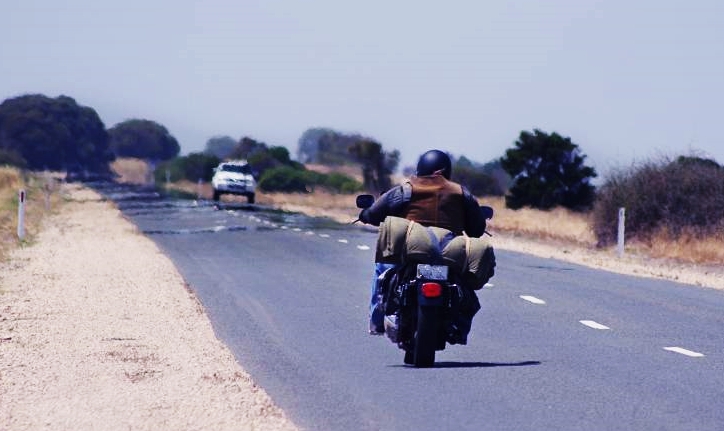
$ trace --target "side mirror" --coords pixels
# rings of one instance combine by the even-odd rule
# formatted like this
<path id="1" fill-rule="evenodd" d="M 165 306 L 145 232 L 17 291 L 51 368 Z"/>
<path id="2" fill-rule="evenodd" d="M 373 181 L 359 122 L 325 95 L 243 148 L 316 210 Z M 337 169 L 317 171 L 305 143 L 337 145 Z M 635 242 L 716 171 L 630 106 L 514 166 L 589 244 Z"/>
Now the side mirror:
<path id="1" fill-rule="evenodd" d="M 358 195 L 356 199 L 356 204 L 357 208 L 365 209 L 371 207 L 373 204 L 375 200 L 374 196 L 368 194 L 364 194 L 362 195 Z"/>
<path id="2" fill-rule="evenodd" d="M 494 214 L 494 211 L 492 207 L 486 206 L 480 206 L 480 210 L 482 214 L 485 219 L 492 219 Z"/>

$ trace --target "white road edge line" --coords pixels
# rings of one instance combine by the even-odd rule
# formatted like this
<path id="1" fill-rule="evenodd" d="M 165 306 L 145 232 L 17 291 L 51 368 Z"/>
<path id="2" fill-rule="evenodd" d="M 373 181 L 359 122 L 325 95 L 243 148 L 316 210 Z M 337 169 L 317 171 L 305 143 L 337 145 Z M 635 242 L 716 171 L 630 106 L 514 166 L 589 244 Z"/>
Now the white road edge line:
<path id="1" fill-rule="evenodd" d="M 704 357 L 705 355 L 701 353 L 689 350 L 679 347 L 664 347 L 664 351 L 665 350 L 677 353 L 691 357 Z"/>
<path id="2" fill-rule="evenodd" d="M 581 320 L 580 323 L 586 326 L 594 329 L 605 330 L 609 330 L 610 328 L 606 326 L 591 320 Z"/>
<path id="3" fill-rule="evenodd" d="M 525 295 L 520 295 L 520 298 L 531 303 L 541 305 L 545 305 L 546 303 L 544 300 L 537 298 L 533 296 Z"/>
<path id="4" fill-rule="evenodd" d="M 347 244 L 348 242 L 348 240 L 346 239 L 338 239 L 338 242 L 341 243 Z"/>
<path id="5" fill-rule="evenodd" d="M 370 250 L 370 247 L 366 245 L 357 245 L 357 248 L 360 250 Z"/>

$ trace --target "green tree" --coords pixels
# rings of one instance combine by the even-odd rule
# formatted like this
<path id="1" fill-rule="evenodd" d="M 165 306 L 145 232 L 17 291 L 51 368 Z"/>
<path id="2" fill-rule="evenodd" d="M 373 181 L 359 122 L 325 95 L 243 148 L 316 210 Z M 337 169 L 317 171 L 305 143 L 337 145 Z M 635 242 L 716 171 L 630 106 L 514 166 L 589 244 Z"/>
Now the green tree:
<path id="1" fill-rule="evenodd" d="M 178 181 L 183 179 L 194 182 L 201 180 L 209 182 L 213 174 L 213 168 L 219 164 L 220 159 L 214 155 L 209 154 L 203 153 L 191 153 L 186 156 L 179 157 L 163 162 L 155 170 L 154 175 L 157 183 L 166 182 L 166 171 L 168 170 L 170 174 L 170 181 Z"/>
<path id="2" fill-rule="evenodd" d="M 213 155 L 220 159 L 225 159 L 229 157 L 232 153 L 236 147 L 237 143 L 234 139 L 228 136 L 214 136 L 207 141 L 206 146 L 204 152 L 209 155 Z"/>
<path id="3" fill-rule="evenodd" d="M 331 129 L 325 128 L 310 128 L 302 134 L 298 141 L 297 160 L 303 163 L 318 163 L 319 159 L 319 143 L 325 135 L 333 135 L 337 133 Z"/>
<path id="4" fill-rule="evenodd" d="M 518 209 L 525 206 L 542 209 L 549 209 L 559 205 L 570 209 L 580 211 L 591 208 L 595 197 L 595 188 L 589 181 L 597 175 L 594 168 L 584 165 L 585 156 L 571 140 L 556 133 L 548 134 L 536 129 L 533 133 L 522 131 L 513 148 L 507 150 L 505 156 L 500 159 L 501 166 L 510 174 L 514 182 L 506 198 L 506 206 L 513 209 Z"/>
<path id="5" fill-rule="evenodd" d="M 81 167 L 88 170 L 105 173 L 109 171 L 108 163 L 114 159 L 113 153 L 109 150 L 109 139 L 104 125 L 94 109 L 77 104 L 73 98 L 65 96 L 53 98 L 38 94 L 31 94 L 5 100 L 0 106 L 0 150 L 4 155 L 4 159 L 14 164 L 25 165 L 30 169 L 50 169 L 61 170 L 73 167 Z"/>
<path id="6" fill-rule="evenodd" d="M 118 157 L 131 157 L 150 160 L 168 160 L 177 156 L 181 150 L 177 141 L 165 127 L 151 120 L 139 119 L 131 119 L 117 124 L 108 130 L 110 137 L 110 146 Z"/>
<path id="7" fill-rule="evenodd" d="M 452 179 L 468 188 L 473 195 L 480 196 L 502 196 L 504 193 L 504 188 L 499 179 L 493 176 L 497 169 L 501 169 L 498 162 L 481 165 L 470 160 L 464 156 L 462 156 L 453 162 L 452 175 Z"/>
<path id="8" fill-rule="evenodd" d="M 229 158 L 234 159 L 250 159 L 255 153 L 268 151 L 268 147 L 265 143 L 246 136 L 244 136 L 238 142 L 229 156 Z"/>
<path id="9" fill-rule="evenodd" d="M 349 149 L 350 154 L 352 154 L 357 162 L 361 164 L 364 186 L 368 191 L 381 193 L 389 189 L 392 185 L 390 175 L 394 172 L 398 165 L 400 156 L 399 151 L 395 150 L 390 153 L 383 151 L 382 145 L 377 142 L 370 139 L 363 139 L 354 143 Z"/>

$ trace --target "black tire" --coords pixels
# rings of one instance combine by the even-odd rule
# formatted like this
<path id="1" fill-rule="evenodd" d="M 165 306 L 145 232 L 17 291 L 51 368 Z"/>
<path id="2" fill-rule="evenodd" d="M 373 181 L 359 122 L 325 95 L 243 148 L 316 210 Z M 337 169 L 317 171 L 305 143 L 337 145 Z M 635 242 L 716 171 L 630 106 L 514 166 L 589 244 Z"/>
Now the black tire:
<path id="1" fill-rule="evenodd" d="M 408 365 L 414 365 L 414 351 L 412 350 L 406 350 L 405 353 L 403 362 Z"/>
<path id="2" fill-rule="evenodd" d="M 254 204 L 255 202 L 255 194 L 252 193 L 247 195 L 248 203 L 250 204 Z"/>
<path id="3" fill-rule="evenodd" d="M 213 193 L 213 200 L 215 201 L 219 201 L 220 196 L 220 192 L 216 190 L 214 190 Z"/>
<path id="4" fill-rule="evenodd" d="M 440 307 L 432 307 L 418 306 L 417 327 L 415 338 L 414 353 L 414 367 L 433 367 L 435 360 L 435 353 L 441 326 Z"/>

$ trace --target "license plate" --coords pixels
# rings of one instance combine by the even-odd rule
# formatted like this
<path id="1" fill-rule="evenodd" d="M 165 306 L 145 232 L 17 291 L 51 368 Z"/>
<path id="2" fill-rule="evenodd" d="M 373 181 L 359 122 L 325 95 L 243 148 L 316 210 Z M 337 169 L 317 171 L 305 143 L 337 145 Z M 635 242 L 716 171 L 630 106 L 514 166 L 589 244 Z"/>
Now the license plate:
<path id="1" fill-rule="evenodd" d="M 418 264 L 417 267 L 417 275 L 418 277 L 430 280 L 447 280 L 448 274 L 448 266 L 440 265 Z"/>

